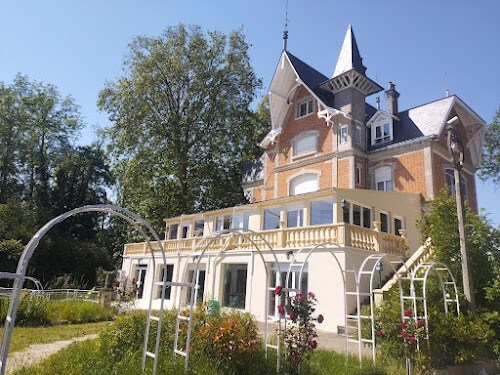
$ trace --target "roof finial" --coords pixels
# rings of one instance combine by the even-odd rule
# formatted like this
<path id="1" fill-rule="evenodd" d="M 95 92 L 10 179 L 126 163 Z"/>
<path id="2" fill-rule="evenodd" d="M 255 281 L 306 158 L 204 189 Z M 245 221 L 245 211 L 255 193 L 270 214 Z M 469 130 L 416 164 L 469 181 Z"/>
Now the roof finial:
<path id="1" fill-rule="evenodd" d="M 287 49 L 288 31 L 287 27 L 288 25 L 288 11 L 287 13 L 288 5 L 288 0 L 286 0 L 285 9 L 285 24 L 283 34 L 283 51 L 286 51 Z"/>
<path id="2" fill-rule="evenodd" d="M 380 110 L 380 96 L 377 96 L 376 98 L 377 110 Z"/>

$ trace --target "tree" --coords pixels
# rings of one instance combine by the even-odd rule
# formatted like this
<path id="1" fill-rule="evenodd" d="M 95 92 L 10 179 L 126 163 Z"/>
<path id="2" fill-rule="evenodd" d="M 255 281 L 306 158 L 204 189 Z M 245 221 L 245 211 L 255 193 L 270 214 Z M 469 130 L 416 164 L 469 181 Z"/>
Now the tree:
<path id="1" fill-rule="evenodd" d="M 433 255 L 435 260 L 443 262 L 449 266 L 458 284 L 462 283 L 462 274 L 456 203 L 455 197 L 444 190 L 430 204 L 430 209 L 428 213 L 424 214 L 419 224 L 424 240 L 430 237 L 433 247 Z M 500 229 L 493 227 L 484 216 L 478 215 L 473 212 L 466 205 L 466 222 L 467 242 L 472 270 L 476 299 L 478 307 L 485 306 L 485 289 L 491 286 L 495 278 L 499 276 L 497 273 L 500 260 Z"/>
<path id="2" fill-rule="evenodd" d="M 109 113 L 113 125 L 104 132 L 109 139 L 109 146 L 121 187 L 120 202 L 160 226 L 163 217 L 234 205 L 244 201 L 241 189 L 241 162 L 249 154 L 245 151 L 255 146 L 252 125 L 252 113 L 248 108 L 261 84 L 251 67 L 248 52 L 249 47 L 240 30 L 227 36 L 214 31 L 204 34 L 199 26 L 181 26 L 167 28 L 158 38 L 137 37 L 131 44 L 125 64 L 127 74 L 109 84 L 100 92 L 99 107 Z"/>
<path id="3" fill-rule="evenodd" d="M 500 108 L 499 108 L 493 121 L 488 125 L 486 129 L 481 168 L 479 176 L 482 180 L 492 179 L 490 180 L 498 186 L 500 183 Z"/>

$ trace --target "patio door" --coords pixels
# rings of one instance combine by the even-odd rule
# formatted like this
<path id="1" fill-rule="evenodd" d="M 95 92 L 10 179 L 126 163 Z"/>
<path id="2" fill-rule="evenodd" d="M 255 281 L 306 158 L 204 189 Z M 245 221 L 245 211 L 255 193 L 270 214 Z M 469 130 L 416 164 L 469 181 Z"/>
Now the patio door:
<path id="1" fill-rule="evenodd" d="M 278 275 L 278 266 L 274 262 L 271 269 L 271 274 L 270 285 L 272 286 L 269 291 L 270 295 L 270 300 L 268 314 L 268 318 L 273 319 L 279 318 L 278 307 L 284 301 L 274 295 L 274 285 L 280 285 L 285 287 L 286 277 L 290 263 L 279 263 L 279 268 L 281 272 L 280 278 Z M 308 266 L 306 262 L 302 274 L 302 281 L 299 283 L 300 271 L 303 263 L 293 264 L 288 282 L 287 288 L 297 289 L 300 287 L 302 293 L 307 293 L 308 289 Z M 292 298 L 296 296 L 296 292 L 290 292 L 289 295 Z"/>

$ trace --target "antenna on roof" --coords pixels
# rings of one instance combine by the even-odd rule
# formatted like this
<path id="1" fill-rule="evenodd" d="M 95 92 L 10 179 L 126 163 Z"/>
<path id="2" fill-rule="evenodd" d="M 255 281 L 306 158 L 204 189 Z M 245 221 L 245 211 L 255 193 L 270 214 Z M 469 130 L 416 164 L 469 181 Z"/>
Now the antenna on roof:
<path id="1" fill-rule="evenodd" d="M 449 89 L 448 86 L 447 76 L 447 72 L 445 72 L 445 89 L 446 87 L 445 93 L 445 97 L 449 97 L 450 95 Z"/>
<path id="2" fill-rule="evenodd" d="M 286 0 L 285 9 L 285 24 L 283 34 L 283 51 L 286 51 L 287 49 L 288 31 L 287 27 L 288 25 L 288 0 Z"/>

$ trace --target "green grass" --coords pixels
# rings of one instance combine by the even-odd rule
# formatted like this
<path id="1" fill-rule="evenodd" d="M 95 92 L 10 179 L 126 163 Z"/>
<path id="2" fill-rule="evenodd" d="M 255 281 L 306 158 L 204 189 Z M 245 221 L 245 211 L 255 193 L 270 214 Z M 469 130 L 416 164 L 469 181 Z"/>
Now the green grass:
<path id="1" fill-rule="evenodd" d="M 40 344 L 53 342 L 61 340 L 66 340 L 75 337 L 83 336 L 98 333 L 104 328 L 110 324 L 110 322 L 101 322 L 99 323 L 75 324 L 62 325 L 43 327 L 15 327 L 13 333 L 12 339 L 10 347 L 10 352 L 20 351 L 32 344 Z M 0 334 L 3 334 L 3 328 L 0 328 Z"/>

